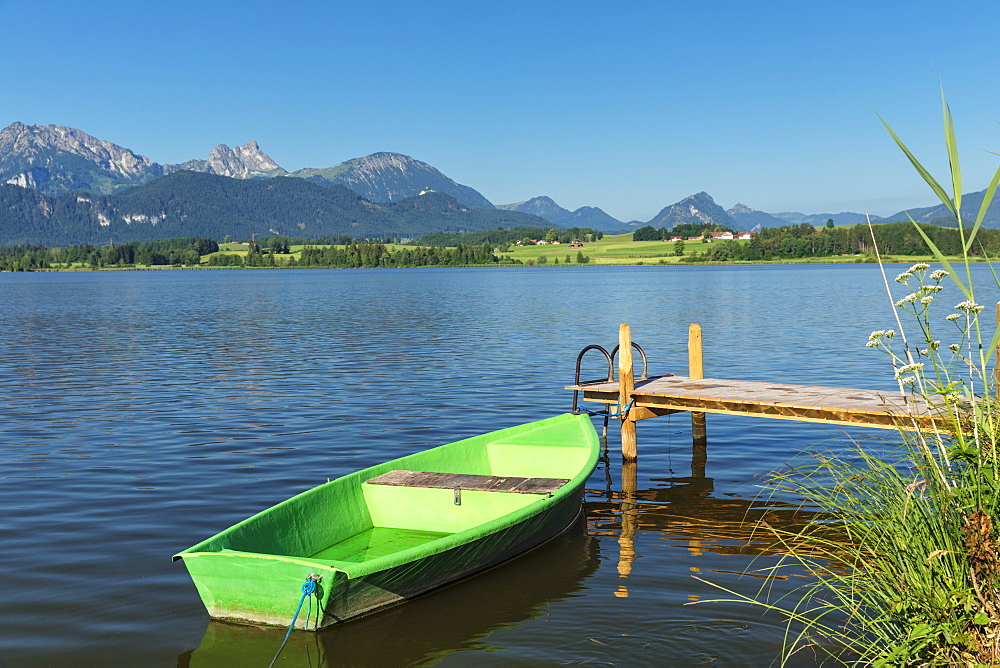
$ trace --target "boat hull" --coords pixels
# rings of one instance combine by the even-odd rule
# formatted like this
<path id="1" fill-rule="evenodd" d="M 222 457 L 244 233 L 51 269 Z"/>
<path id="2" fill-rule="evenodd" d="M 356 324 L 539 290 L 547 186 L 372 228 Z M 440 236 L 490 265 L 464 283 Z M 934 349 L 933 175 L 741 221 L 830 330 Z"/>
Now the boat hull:
<path id="1" fill-rule="evenodd" d="M 585 481 L 595 466 L 600 444 L 587 417 L 566 415 L 474 438 L 382 464 L 333 481 L 292 498 L 175 556 L 183 559 L 211 618 L 240 623 L 288 626 L 302 598 L 295 628 L 314 630 L 350 620 L 411 599 L 499 565 L 541 545 L 566 530 L 580 512 Z M 470 477 L 557 474 L 566 482 L 553 492 L 536 494 L 378 486 L 368 482 L 384 473 L 401 469 L 442 471 Z M 309 576 L 319 576 L 315 592 L 303 597 L 300 589 Z M 332 547 L 316 548 L 332 541 Z"/>

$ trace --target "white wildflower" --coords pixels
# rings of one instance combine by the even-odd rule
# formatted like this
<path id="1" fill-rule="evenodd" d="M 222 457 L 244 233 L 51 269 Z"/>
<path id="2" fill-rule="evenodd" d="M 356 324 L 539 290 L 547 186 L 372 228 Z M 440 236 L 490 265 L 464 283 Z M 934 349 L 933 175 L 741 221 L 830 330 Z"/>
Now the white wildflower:
<path id="1" fill-rule="evenodd" d="M 924 363 L 915 363 L 913 364 L 908 364 L 898 368 L 895 373 L 895 378 L 898 380 L 907 373 L 916 372 L 920 370 L 924 367 Z"/>
<path id="2" fill-rule="evenodd" d="M 963 310 L 969 313 L 978 313 L 984 309 L 984 307 L 970 300 L 966 300 L 958 304 L 953 307 L 959 310 Z"/>
<path id="3" fill-rule="evenodd" d="M 929 269 L 931 265 L 924 263 L 917 263 L 909 268 L 908 272 L 912 273 Z"/>
<path id="4" fill-rule="evenodd" d="M 954 322 L 955 322 L 961 317 L 959 313 L 954 313 L 949 315 L 944 319 Z"/>
<path id="5" fill-rule="evenodd" d="M 920 291 L 926 293 L 935 293 L 940 291 L 944 288 L 939 285 L 924 285 L 920 287 Z"/>
<path id="6" fill-rule="evenodd" d="M 958 344 L 951 344 L 947 347 L 954 353 L 958 353 L 960 349 L 960 345 Z"/>
<path id="7" fill-rule="evenodd" d="M 898 379 L 900 384 L 907 385 L 912 385 L 917 382 L 917 378 L 914 376 L 907 377 Z"/>
<path id="8" fill-rule="evenodd" d="M 929 276 L 932 280 L 939 281 L 948 276 L 949 272 L 942 269 L 938 269 L 931 273 Z"/>
<path id="9" fill-rule="evenodd" d="M 941 344 L 941 340 L 936 340 L 929 343 L 929 348 L 932 350 L 938 350 Z"/>
<path id="10" fill-rule="evenodd" d="M 912 278 L 913 274 L 909 272 L 902 272 L 895 277 L 895 281 L 899 283 L 905 283 L 908 279 Z"/>
<path id="11" fill-rule="evenodd" d="M 933 296 L 929 295 L 928 295 L 921 298 L 920 301 L 922 305 L 928 305 L 934 300 Z"/>
<path id="12" fill-rule="evenodd" d="M 895 334 L 894 330 L 889 329 L 891 330 L 885 330 L 884 334 L 885 338 L 889 339 L 893 338 Z"/>

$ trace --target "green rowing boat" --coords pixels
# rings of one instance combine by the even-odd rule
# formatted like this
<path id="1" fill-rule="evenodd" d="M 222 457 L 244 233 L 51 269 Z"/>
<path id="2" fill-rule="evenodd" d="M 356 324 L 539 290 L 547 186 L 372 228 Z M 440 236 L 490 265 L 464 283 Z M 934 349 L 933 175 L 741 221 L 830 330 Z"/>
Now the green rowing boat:
<path id="1" fill-rule="evenodd" d="M 567 414 L 444 445 L 365 469 L 315 487 L 249 518 L 173 557 L 184 561 L 210 617 L 229 621 L 316 630 L 391 606 L 498 565 L 543 544 L 569 527 L 580 512 L 585 481 L 595 468 L 600 443 L 588 416 Z"/>

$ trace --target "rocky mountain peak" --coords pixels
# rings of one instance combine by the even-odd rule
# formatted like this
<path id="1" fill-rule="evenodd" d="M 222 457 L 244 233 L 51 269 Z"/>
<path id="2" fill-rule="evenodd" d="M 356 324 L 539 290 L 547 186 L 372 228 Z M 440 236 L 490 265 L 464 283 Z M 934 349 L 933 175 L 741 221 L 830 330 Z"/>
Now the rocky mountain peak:
<path id="1" fill-rule="evenodd" d="M 205 164 L 204 171 L 215 174 L 235 178 L 269 177 L 287 173 L 277 163 L 261 150 L 256 141 L 251 141 L 244 145 L 232 148 L 224 144 L 217 145 L 211 152 Z"/>
<path id="2" fill-rule="evenodd" d="M 16 155 L 29 161 L 40 158 L 49 152 L 58 151 L 81 157 L 105 169 L 126 179 L 132 179 L 140 176 L 156 166 L 152 161 L 127 149 L 107 141 L 101 140 L 74 128 L 55 125 L 26 125 L 20 122 L 15 122 L 0 132 L 0 155 L 7 156 Z"/>
<path id="3" fill-rule="evenodd" d="M 387 152 L 378 152 L 367 156 L 352 159 L 338 165 L 324 169 L 310 168 L 295 171 L 292 176 L 302 177 L 318 183 L 341 183 L 370 201 L 398 201 L 417 194 L 424 190 L 434 190 L 451 195 L 467 206 L 492 210 L 493 206 L 482 194 L 467 186 L 457 183 L 429 164 L 399 153 Z"/>
<path id="4" fill-rule="evenodd" d="M 775 228 L 780 227 L 786 224 L 785 222 L 768 213 L 756 210 L 742 203 L 738 203 L 726 212 L 733 220 L 735 224 L 734 229 L 742 231 L 755 231 L 765 227 L 770 228 Z"/>
<path id="5" fill-rule="evenodd" d="M 734 222 L 731 216 L 717 204 L 713 200 L 711 196 L 704 192 L 699 192 L 663 209 L 647 224 L 657 228 L 663 227 L 669 230 L 680 224 L 709 224 L 733 227 Z"/>
<path id="6" fill-rule="evenodd" d="M 547 196 L 538 196 L 516 205 L 512 210 L 533 214 L 554 222 L 570 215 L 571 212 L 557 204 L 553 199 Z"/>
<path id="7" fill-rule="evenodd" d="M 74 128 L 56 125 L 32 125 L 16 122 L 0 131 L 0 183 L 11 183 L 55 194 L 72 190 L 97 190 L 108 192 L 124 185 L 132 185 L 164 175 L 164 169 L 147 158 L 111 142 L 101 140 Z M 84 174 L 80 168 L 81 159 L 92 165 L 90 173 Z"/>
<path id="8" fill-rule="evenodd" d="M 381 173 L 388 172 L 398 172 L 402 174 L 426 172 L 431 173 L 438 171 L 428 164 L 405 155 L 393 152 L 377 152 L 370 155 L 350 160 L 343 164 L 350 165 L 351 170 L 361 178 L 372 178 Z"/>

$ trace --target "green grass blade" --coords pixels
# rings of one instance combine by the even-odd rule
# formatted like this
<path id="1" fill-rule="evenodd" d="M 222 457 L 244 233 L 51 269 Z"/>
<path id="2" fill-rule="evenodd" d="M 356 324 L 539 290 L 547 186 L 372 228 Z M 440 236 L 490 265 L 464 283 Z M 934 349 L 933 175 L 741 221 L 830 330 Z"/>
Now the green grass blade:
<path id="1" fill-rule="evenodd" d="M 921 164 L 883 118 L 876 113 L 877 116 L 901 150 L 903 151 L 919 174 L 931 188 L 950 212 L 957 216 L 958 214 L 952 201 L 948 194 L 932 175 Z"/>
<path id="2" fill-rule="evenodd" d="M 950 170 L 952 181 L 952 190 L 954 207 L 960 228 L 962 226 L 961 213 L 962 185 L 961 172 L 953 119 L 950 109 L 945 99 L 944 92 L 942 85 L 942 108 L 945 138 Z"/>
<path id="3" fill-rule="evenodd" d="M 934 255 L 936 260 L 940 263 L 945 270 L 949 272 L 949 276 L 966 298 L 972 301 L 973 295 L 958 276 L 951 264 L 946 257 L 918 224 L 910 216 L 910 220 Z"/>

